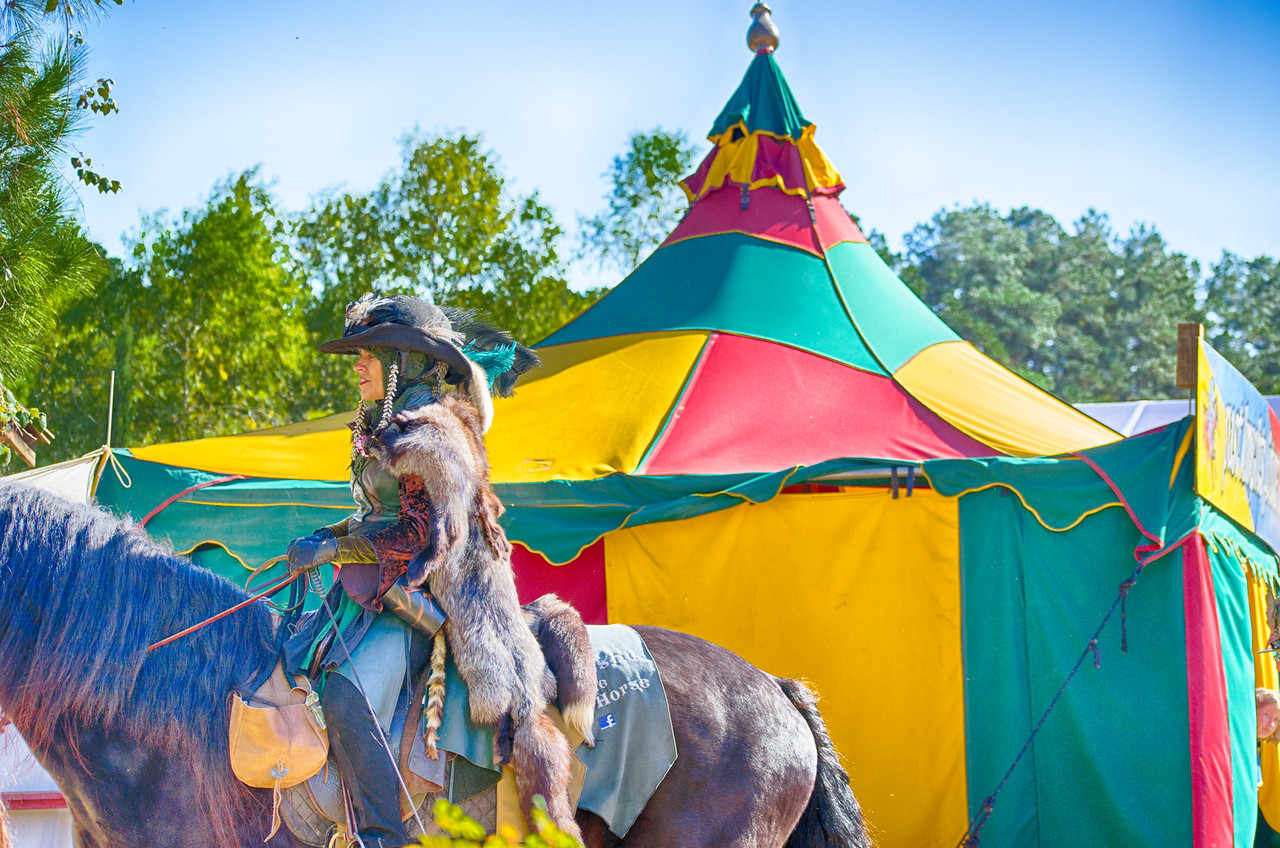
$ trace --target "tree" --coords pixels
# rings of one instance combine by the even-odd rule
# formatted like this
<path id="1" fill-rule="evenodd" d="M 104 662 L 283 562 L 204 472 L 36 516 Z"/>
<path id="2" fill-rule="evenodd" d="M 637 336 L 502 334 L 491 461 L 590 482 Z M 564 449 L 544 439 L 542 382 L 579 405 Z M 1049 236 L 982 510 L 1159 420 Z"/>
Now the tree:
<path id="1" fill-rule="evenodd" d="M 52 331 L 53 321 L 68 300 L 90 289 L 102 272 L 100 258 L 69 211 L 69 191 L 57 169 L 56 158 L 65 153 L 69 136 L 79 128 L 81 114 L 75 110 L 69 85 L 81 75 L 82 56 L 54 43 L 43 56 L 37 56 L 34 33 L 26 32 L 7 43 L 0 57 L 0 381 L 16 382 L 37 365 L 36 351 Z"/>
<path id="2" fill-rule="evenodd" d="M 1043 231 L 1045 220 L 1018 209 L 1006 219 L 985 203 L 965 209 L 943 210 L 904 236 L 906 260 L 914 267 L 903 276 L 933 311 L 963 337 L 994 358 L 1043 386 L 1052 387 L 1052 379 L 1044 371 L 1041 355 L 1061 314 L 1061 303 L 1046 290 L 1048 281 L 1032 272 L 1045 266 L 1045 253 L 1053 250 L 1060 233 Z M 1019 228 L 1013 217 L 1020 212 L 1027 226 Z"/>
<path id="3" fill-rule="evenodd" d="M 36 367 L 38 352 L 53 332 L 54 319 L 69 300 L 90 289 L 103 270 L 99 257 L 69 210 L 72 191 L 57 168 L 87 113 L 115 111 L 108 80 L 99 80 L 97 87 L 75 91 L 82 79 L 84 62 L 83 40 L 71 30 L 73 21 L 94 17 L 102 0 L 9 0 L 0 10 L 0 32 L 5 40 L 0 50 L 0 432 L 12 421 L 24 425 L 34 418 L 44 430 L 44 415 L 19 402 L 5 382 L 25 396 L 23 384 Z M 102 190 L 118 190 L 120 184 L 88 170 L 88 164 L 71 160 L 81 180 Z M 66 29 L 65 41 L 45 32 L 51 15 L 61 15 Z M 0 442 L 0 467 L 9 462 L 9 449 Z"/>
<path id="4" fill-rule="evenodd" d="M 296 256 L 319 292 L 309 313 L 308 329 L 315 343 L 341 334 L 344 305 L 366 292 L 415 294 L 441 304 L 479 309 L 523 342 L 535 342 L 594 301 L 601 292 L 574 293 L 564 280 L 565 264 L 558 247 L 564 236 L 551 211 L 535 195 L 519 197 L 509 190 L 494 153 L 484 149 L 480 135 L 456 134 L 425 136 L 413 133 L 402 140 L 402 163 L 368 194 L 330 193 L 319 200 L 296 224 Z M 319 376 L 308 399 L 314 408 L 340 408 L 351 404 L 350 376 L 341 357 L 325 357 L 316 364 Z"/>
<path id="5" fill-rule="evenodd" d="M 611 188 L 606 196 L 607 209 L 590 218 L 580 218 L 580 256 L 595 256 L 602 265 L 611 264 L 624 274 L 628 273 L 669 234 L 687 209 L 687 198 L 677 182 L 687 175 L 692 164 L 695 150 L 684 131 L 655 130 L 634 133 L 628 138 L 626 151 L 613 159 L 611 168 L 603 175 L 610 180 Z"/>
<path id="6" fill-rule="evenodd" d="M 286 423 L 306 416 L 314 360 L 305 326 L 305 309 L 311 292 L 289 258 L 286 233 L 269 192 L 251 171 L 216 185 L 206 205 L 173 219 L 162 213 L 145 217 L 129 263 L 116 262 L 100 291 L 75 303 L 64 313 L 59 338 L 35 385 L 44 405 L 66 424 L 55 454 L 72 457 L 103 443 L 110 370 L 117 372 L 115 429 L 117 443 L 141 444 L 213 436 Z"/>
<path id="7" fill-rule="evenodd" d="M 1123 239 L 1113 234 L 1106 216 L 1090 209 L 1068 233 L 1053 217 L 1039 210 L 1019 207 L 1004 217 L 987 205 L 942 211 L 904 237 L 907 248 L 899 273 L 929 306 L 965 338 L 1012 370 L 1072 401 L 1175 397 L 1174 368 L 1177 323 L 1196 319 L 1195 292 L 1200 269 L 1184 255 L 1172 252 L 1154 228 L 1142 224 Z"/>
<path id="8" fill-rule="evenodd" d="M 131 319 L 132 305 L 145 295 L 139 273 L 126 269 L 121 259 L 107 259 L 107 275 L 92 294 L 78 298 L 63 311 L 28 394 L 51 410 L 58 422 L 58 439 L 44 453 L 51 462 L 77 457 L 103 444 L 107 438 L 107 413 L 110 400 L 110 374 L 116 372 L 115 412 L 113 441 L 117 444 L 129 443 L 132 430 L 134 324 Z"/>
<path id="9" fill-rule="evenodd" d="M 1213 267 L 1207 283 L 1205 304 L 1208 341 L 1264 393 L 1273 394 L 1280 393 L 1280 262 L 1264 255 L 1248 261 L 1225 251 L 1220 261 Z"/>
<path id="10" fill-rule="evenodd" d="M 493 269 L 492 284 L 456 290 L 442 301 L 452 305 L 473 309 L 487 316 L 495 325 L 512 333 L 513 337 L 534 344 L 554 332 L 601 296 L 605 290 L 573 291 L 564 278 L 564 264 L 557 249 L 563 233 L 553 219 L 550 210 L 540 204 L 536 194 L 524 199 L 506 231 L 493 242 L 490 253 Z"/>

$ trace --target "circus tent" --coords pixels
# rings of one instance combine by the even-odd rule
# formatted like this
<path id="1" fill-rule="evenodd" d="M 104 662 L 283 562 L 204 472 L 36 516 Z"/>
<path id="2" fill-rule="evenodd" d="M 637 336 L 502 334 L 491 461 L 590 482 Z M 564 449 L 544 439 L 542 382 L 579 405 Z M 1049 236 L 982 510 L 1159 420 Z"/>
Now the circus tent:
<path id="1" fill-rule="evenodd" d="M 854 786 L 887 845 L 947 845 L 969 818 L 966 792 L 957 502 L 931 491 L 917 475 L 922 460 L 1049 455 L 1112 442 L 1117 434 L 986 358 L 937 319 L 881 260 L 838 200 L 844 182 L 815 142 L 815 126 L 804 118 L 771 52 L 759 52 L 708 135 L 714 147 L 684 186 L 692 205 L 678 227 L 650 257 L 602 300 L 537 346 L 545 364 L 522 380 L 514 398 L 500 401 L 487 443 L 524 598 L 556 590 L 592 621 L 651 623 L 687 630 L 727 646 L 775 674 L 808 678 L 822 691 L 831 733 L 847 758 Z M 236 580 L 298 536 L 349 511 L 347 413 L 236 436 L 121 450 L 96 491 L 100 502 L 131 514 L 199 562 Z"/>
<path id="2" fill-rule="evenodd" d="M 599 302 L 537 346 L 545 364 L 524 378 L 515 398 L 498 401 L 495 425 L 488 438 L 493 477 L 514 509 L 509 518 L 513 536 L 554 563 L 564 563 L 608 532 L 773 496 L 784 486 L 859 468 L 909 469 L 928 458 L 1044 455 L 1113 441 L 1117 434 L 987 358 L 949 329 L 885 265 L 837 199 L 845 185 L 814 140 L 815 126 L 804 118 L 771 52 L 761 52 L 711 128 L 712 150 L 684 186 L 692 205 L 678 227 L 644 263 Z M 346 474 L 346 413 L 325 419 L 237 436 L 135 449 L 132 458 L 230 476 L 340 482 Z"/>

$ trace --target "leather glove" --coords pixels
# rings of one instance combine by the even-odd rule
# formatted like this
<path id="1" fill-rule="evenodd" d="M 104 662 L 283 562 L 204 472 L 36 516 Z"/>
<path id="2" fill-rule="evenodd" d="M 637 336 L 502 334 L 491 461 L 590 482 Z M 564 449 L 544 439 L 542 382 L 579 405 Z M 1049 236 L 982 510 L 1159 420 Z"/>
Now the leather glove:
<path id="1" fill-rule="evenodd" d="M 337 556 L 339 551 L 338 540 L 331 531 L 325 529 L 311 535 L 297 539 L 289 546 L 287 553 L 288 571 L 292 574 L 312 569 L 322 564 L 332 562 Z"/>

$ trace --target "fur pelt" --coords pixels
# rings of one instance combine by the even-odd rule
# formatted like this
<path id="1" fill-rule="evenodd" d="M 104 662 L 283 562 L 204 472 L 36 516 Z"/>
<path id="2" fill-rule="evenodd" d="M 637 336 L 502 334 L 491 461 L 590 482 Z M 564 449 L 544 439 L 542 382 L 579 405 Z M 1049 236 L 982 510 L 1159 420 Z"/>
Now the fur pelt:
<path id="1" fill-rule="evenodd" d="M 589 747 L 594 747 L 594 715 L 598 681 L 594 657 L 586 627 L 577 610 L 554 594 L 547 594 L 524 606 L 527 621 L 540 646 L 557 684 L 557 702 L 566 723 L 579 731 Z"/>
<path id="2" fill-rule="evenodd" d="M 434 403 L 401 412 L 373 436 L 370 450 L 389 472 L 398 477 L 415 475 L 422 480 L 431 506 L 431 551 L 407 576 L 413 586 L 427 582 L 448 617 L 445 627 L 457 668 L 468 685 L 472 720 L 500 727 L 499 753 L 506 760 L 514 744 L 514 763 L 521 795 L 543 794 L 552 808 L 561 809 L 553 795 L 562 794 L 567 783 L 568 746 L 562 734 L 542 732 L 543 711 L 556 693 L 555 679 L 520 608 L 510 558 L 510 545 L 498 520 L 504 509 L 488 483 L 488 462 L 482 439 L 484 421 L 473 405 L 461 396 L 451 394 Z M 572 818 L 553 816 L 559 825 L 577 831 Z"/>

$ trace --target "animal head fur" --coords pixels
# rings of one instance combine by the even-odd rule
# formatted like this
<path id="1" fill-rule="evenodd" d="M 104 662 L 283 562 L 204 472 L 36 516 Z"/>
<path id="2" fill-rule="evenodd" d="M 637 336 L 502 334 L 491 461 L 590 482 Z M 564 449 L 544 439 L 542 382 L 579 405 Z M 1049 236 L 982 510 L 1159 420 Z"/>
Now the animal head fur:
<path id="1" fill-rule="evenodd" d="M 501 503 L 491 490 L 488 482 L 489 466 L 483 440 L 484 416 L 472 403 L 459 395 L 449 394 L 437 402 L 397 413 L 371 440 L 370 451 L 395 477 L 414 475 L 421 478 L 431 503 L 433 520 L 439 524 L 438 531 L 449 545 L 462 545 L 472 525 L 478 527 L 495 554 L 506 557 L 511 550 L 498 520 L 502 510 Z M 449 556 L 449 551 L 437 551 L 438 556 Z"/>

